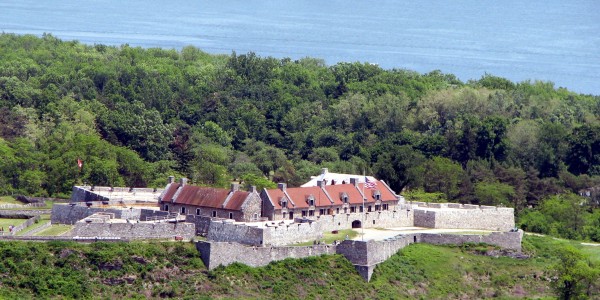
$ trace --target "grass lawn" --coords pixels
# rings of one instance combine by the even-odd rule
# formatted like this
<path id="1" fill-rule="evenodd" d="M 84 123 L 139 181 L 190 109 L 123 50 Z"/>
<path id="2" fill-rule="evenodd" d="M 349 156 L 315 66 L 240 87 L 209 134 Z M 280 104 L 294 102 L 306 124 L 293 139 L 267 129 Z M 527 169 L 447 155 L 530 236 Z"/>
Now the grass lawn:
<path id="1" fill-rule="evenodd" d="M 0 196 L 0 204 L 24 204 L 21 202 L 16 200 L 14 197 L 10 196 Z"/>
<path id="2" fill-rule="evenodd" d="M 59 236 L 71 230 L 74 227 L 71 225 L 65 225 L 59 224 L 61 225 L 53 225 L 50 227 L 35 234 L 37 236 Z"/>
<path id="3" fill-rule="evenodd" d="M 1 220 L 0 218 L 0 227 L 4 228 L 4 231 L 8 232 L 9 230 L 9 226 L 11 225 L 16 226 L 20 225 L 26 221 L 28 220 L 26 219 L 6 219 L 2 218 Z"/>
<path id="4" fill-rule="evenodd" d="M 341 241 L 345 239 L 347 234 L 349 239 L 351 239 L 357 236 L 358 232 L 352 229 L 342 229 L 344 230 L 339 230 L 337 234 L 336 234 L 329 232 L 324 233 L 322 238 L 321 241 L 327 244 L 330 244 L 337 240 L 337 241 Z M 293 244 L 293 246 L 306 246 L 313 245 L 313 241 L 309 241 L 309 242 L 300 243 L 296 244 Z"/>
<path id="5" fill-rule="evenodd" d="M 18 233 L 16 234 L 19 235 L 24 235 L 28 232 L 33 230 L 46 224 L 50 222 L 50 215 L 41 215 L 41 219 L 36 223 L 26 228 Z"/>

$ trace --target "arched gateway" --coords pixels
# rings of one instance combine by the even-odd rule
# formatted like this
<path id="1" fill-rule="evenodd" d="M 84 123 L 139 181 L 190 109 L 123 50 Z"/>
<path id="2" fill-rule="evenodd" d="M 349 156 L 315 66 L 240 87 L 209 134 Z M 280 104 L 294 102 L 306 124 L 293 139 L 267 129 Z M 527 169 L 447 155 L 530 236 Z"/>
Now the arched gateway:
<path id="1" fill-rule="evenodd" d="M 362 228 L 362 224 L 361 221 L 357 220 L 356 220 L 352 222 L 352 228 Z"/>

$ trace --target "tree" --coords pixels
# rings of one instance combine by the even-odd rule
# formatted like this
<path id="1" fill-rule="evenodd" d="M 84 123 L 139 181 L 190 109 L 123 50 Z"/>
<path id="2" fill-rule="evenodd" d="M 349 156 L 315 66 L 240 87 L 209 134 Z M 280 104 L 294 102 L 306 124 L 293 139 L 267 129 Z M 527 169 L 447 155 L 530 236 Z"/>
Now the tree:
<path id="1" fill-rule="evenodd" d="M 558 294 L 560 299 L 587 299 L 592 296 L 590 289 L 600 275 L 600 269 L 594 267 L 578 250 L 571 246 L 566 246 L 558 250 L 559 262 L 553 266 L 553 271 L 556 272 L 557 278 L 552 283 L 554 289 Z"/>
<path id="2" fill-rule="evenodd" d="M 464 176 L 464 172 L 459 164 L 449 159 L 441 157 L 435 157 L 425 162 L 424 167 L 425 171 L 423 177 L 427 179 L 424 181 L 424 186 L 425 192 L 440 192 L 444 193 L 448 200 L 454 200 L 459 193 L 459 186 Z"/>
<path id="3" fill-rule="evenodd" d="M 507 205 L 512 202 L 515 192 L 513 187 L 507 184 L 496 182 L 482 182 L 475 184 L 475 196 L 479 203 L 485 205 L 491 205 L 495 206 L 500 205 Z"/>

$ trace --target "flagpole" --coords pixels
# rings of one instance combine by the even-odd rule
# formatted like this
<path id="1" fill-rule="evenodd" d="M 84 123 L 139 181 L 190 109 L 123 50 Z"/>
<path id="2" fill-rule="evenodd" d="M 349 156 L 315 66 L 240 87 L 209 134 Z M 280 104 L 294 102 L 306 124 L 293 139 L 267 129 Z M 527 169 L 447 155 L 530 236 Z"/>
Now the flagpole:
<path id="1" fill-rule="evenodd" d="M 363 179 L 365 182 L 363 183 L 362 190 L 362 198 L 363 202 L 362 206 L 363 214 L 363 223 L 361 227 L 362 234 L 361 235 L 361 240 L 364 241 L 364 228 L 366 225 L 366 218 L 365 209 L 366 211 L 365 204 L 365 195 L 364 190 L 366 183 L 366 178 L 364 168 L 363 170 Z"/>

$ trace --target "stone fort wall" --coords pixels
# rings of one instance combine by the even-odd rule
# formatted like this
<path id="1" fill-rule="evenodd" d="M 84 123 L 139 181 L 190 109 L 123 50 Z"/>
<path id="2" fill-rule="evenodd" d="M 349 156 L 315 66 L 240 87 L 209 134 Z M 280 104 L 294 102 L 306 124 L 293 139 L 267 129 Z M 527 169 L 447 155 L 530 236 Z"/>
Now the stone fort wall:
<path id="1" fill-rule="evenodd" d="M 207 239 L 211 241 L 224 242 L 233 242 L 255 246 L 262 246 L 266 245 L 279 246 L 301 242 L 317 240 L 321 238 L 323 231 L 318 222 L 304 223 L 280 224 L 264 227 L 253 226 L 251 224 L 237 224 L 227 220 L 221 221 L 210 221 Z"/>
<path id="2" fill-rule="evenodd" d="M 237 243 L 203 241 L 197 243 L 197 247 L 207 268 L 213 269 L 220 265 L 227 265 L 235 262 L 239 262 L 253 267 L 264 266 L 271 262 L 288 258 L 300 258 L 325 254 L 340 254 L 347 258 L 365 280 L 369 281 L 376 265 L 386 260 L 403 248 L 415 242 L 438 244 L 486 243 L 508 249 L 520 251 L 523 232 L 520 230 L 516 232 L 492 233 L 488 235 L 426 234 L 420 233 L 401 235 L 382 241 L 366 241 L 346 240 L 337 245 L 318 245 L 302 247 L 257 247 L 247 246 Z"/>
<path id="3" fill-rule="evenodd" d="M 484 206 L 480 207 L 476 206 L 470 206 L 458 208 L 444 207 L 446 209 L 441 209 L 434 207 L 419 207 L 414 209 L 414 226 L 429 228 L 458 229 L 474 229 L 500 231 L 507 231 L 513 229 L 515 225 L 514 212 L 514 208 L 507 208 Z"/>
<path id="4" fill-rule="evenodd" d="M 173 239 L 176 237 L 180 237 L 185 240 L 191 240 L 195 235 L 195 229 L 194 224 L 181 222 L 174 223 L 164 222 L 151 222 L 129 223 L 94 223 L 78 222 L 71 232 L 71 236 L 76 237 L 111 237 L 127 239 L 149 239 L 147 238 Z"/>
<path id="5" fill-rule="evenodd" d="M 313 256 L 319 256 L 325 254 L 336 254 L 336 245 L 318 245 L 299 247 L 259 247 L 245 246 L 237 243 L 217 242 L 210 242 L 200 241 L 195 245 L 201 254 L 201 257 L 204 263 L 209 270 L 213 269 L 221 265 L 225 266 L 233 263 L 238 262 L 254 267 L 264 266 L 273 261 L 283 260 L 287 258 L 303 258 Z"/>
<path id="6" fill-rule="evenodd" d="M 147 217 L 163 217 L 168 215 L 168 212 L 159 211 L 144 209 L 125 209 L 111 208 L 89 207 L 82 205 L 58 204 L 58 203 L 53 206 L 51 213 L 51 224 L 74 224 L 80 220 L 97 213 L 104 212 L 113 214 L 115 219 L 128 219 L 145 221 Z"/>
<path id="7" fill-rule="evenodd" d="M 501 247 L 501 248 L 506 249 L 521 251 L 521 242 L 523 234 L 522 230 L 511 232 L 493 232 L 487 235 L 472 235 L 444 234 L 422 233 L 418 236 L 417 241 L 420 242 L 439 245 L 446 244 L 451 244 L 458 245 L 466 243 L 484 243 Z"/>

